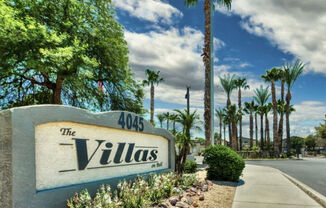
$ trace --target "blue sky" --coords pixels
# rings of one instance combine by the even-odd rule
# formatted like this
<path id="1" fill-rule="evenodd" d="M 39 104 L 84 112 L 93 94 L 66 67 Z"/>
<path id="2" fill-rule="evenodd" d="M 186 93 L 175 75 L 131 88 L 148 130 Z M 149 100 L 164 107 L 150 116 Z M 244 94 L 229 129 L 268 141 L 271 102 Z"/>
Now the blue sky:
<path id="1" fill-rule="evenodd" d="M 322 0 L 312 0 L 308 1 L 296 0 L 283 1 L 279 0 L 233 0 L 232 9 L 228 11 L 222 7 L 217 6 L 214 15 L 214 26 L 215 72 L 215 108 L 224 107 L 226 100 L 226 95 L 219 86 L 219 75 L 232 74 L 247 78 L 250 88 L 243 93 L 243 101 L 251 101 L 253 94 L 253 90 L 261 85 L 268 86 L 259 77 L 273 66 L 281 66 L 287 62 L 291 63 L 297 59 L 301 59 L 306 65 L 304 73 L 297 81 L 292 90 L 292 101 L 297 111 L 291 115 L 292 134 L 304 136 L 314 132 L 314 127 L 321 122 L 326 112 L 326 55 L 326 2 Z M 198 7 L 186 8 L 183 0 L 115 0 L 118 21 L 125 27 L 125 37 L 128 43 L 130 63 L 136 79 L 140 81 L 145 78 L 145 68 L 160 70 L 165 82 L 156 87 L 155 102 L 155 113 L 185 108 L 186 101 L 184 97 L 186 84 L 191 84 L 191 108 L 197 110 L 202 117 L 203 112 L 204 82 L 204 69 L 201 57 L 204 37 L 204 25 L 203 0 L 199 0 Z M 248 137 L 248 119 L 246 115 L 244 119 L 244 135 Z M 149 109 L 149 92 L 146 88 L 146 97 L 144 107 Z M 237 93 L 235 90 L 232 95 L 232 102 L 237 103 Z M 277 87 L 278 97 L 280 90 L 280 85 L 278 82 Z M 193 133 L 202 137 L 203 133 L 195 132 Z"/>

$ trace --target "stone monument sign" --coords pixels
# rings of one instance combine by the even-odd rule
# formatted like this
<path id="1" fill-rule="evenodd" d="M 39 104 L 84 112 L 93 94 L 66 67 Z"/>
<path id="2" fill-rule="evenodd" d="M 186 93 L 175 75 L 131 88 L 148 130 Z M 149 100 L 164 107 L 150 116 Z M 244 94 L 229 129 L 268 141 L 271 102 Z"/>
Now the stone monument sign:
<path id="1" fill-rule="evenodd" d="M 175 159 L 174 152 L 174 138 L 167 130 L 155 128 L 140 116 L 132 113 L 121 111 L 114 111 L 94 114 L 85 110 L 72 107 L 55 105 L 41 105 L 15 108 L 0 112 L 0 207 L 64 207 L 67 199 L 75 193 L 87 188 L 90 192 L 94 192 L 102 184 L 109 184 L 113 186 L 120 180 L 129 179 L 141 174 L 174 170 Z"/>

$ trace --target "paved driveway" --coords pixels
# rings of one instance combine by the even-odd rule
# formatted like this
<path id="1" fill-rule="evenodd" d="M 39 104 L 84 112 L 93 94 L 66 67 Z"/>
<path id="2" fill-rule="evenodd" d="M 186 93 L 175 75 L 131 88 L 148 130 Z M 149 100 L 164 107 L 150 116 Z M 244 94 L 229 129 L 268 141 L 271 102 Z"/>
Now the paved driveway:
<path id="1" fill-rule="evenodd" d="M 281 160 L 259 161 L 246 161 L 246 164 L 260 165 L 265 166 L 276 168 L 280 170 L 302 182 L 325 196 L 326 196 L 326 158 L 320 159 L 309 158 L 305 158 L 302 160 Z"/>

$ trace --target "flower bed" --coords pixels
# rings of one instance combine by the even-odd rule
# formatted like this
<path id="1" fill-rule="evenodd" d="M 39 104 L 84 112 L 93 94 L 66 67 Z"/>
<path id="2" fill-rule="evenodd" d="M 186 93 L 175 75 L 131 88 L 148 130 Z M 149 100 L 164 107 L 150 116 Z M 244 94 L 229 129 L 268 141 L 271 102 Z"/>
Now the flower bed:
<path id="1" fill-rule="evenodd" d="M 198 183 L 195 175 L 179 175 L 172 172 L 158 175 L 150 175 L 147 180 L 139 176 L 133 181 L 121 181 L 117 186 L 116 190 L 112 193 L 110 186 L 106 186 L 102 185 L 93 198 L 90 195 L 86 189 L 79 193 L 77 193 L 67 201 L 67 206 L 70 208 L 107 208 L 126 207 L 131 208 L 150 207 L 158 205 L 163 199 L 167 199 L 173 195 L 179 195 L 193 185 Z"/>

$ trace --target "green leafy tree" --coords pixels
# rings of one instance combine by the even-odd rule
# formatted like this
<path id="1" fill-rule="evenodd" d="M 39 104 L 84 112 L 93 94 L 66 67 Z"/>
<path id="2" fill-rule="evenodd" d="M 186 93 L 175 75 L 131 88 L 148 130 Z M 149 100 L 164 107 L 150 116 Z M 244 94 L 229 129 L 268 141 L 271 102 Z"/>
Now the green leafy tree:
<path id="1" fill-rule="evenodd" d="M 241 100 L 242 96 L 241 93 L 241 89 L 248 89 L 250 88 L 248 84 L 247 83 L 246 78 L 237 78 L 235 81 L 235 85 L 238 89 L 238 107 L 241 112 L 242 108 L 242 104 Z M 242 117 L 240 114 L 239 121 L 239 136 L 240 150 L 242 150 Z"/>
<path id="2" fill-rule="evenodd" d="M 324 121 L 324 124 L 320 124 L 319 126 L 315 127 L 316 131 L 317 131 L 317 135 L 324 139 L 326 139 L 326 118 Z"/>
<path id="3" fill-rule="evenodd" d="M 293 86 L 295 82 L 300 75 L 302 73 L 305 66 L 301 61 L 297 60 L 293 65 L 286 64 L 284 67 L 284 79 L 287 86 L 286 105 L 286 125 L 287 145 L 287 153 L 289 156 L 290 152 L 290 122 L 289 118 L 290 114 L 290 102 L 292 97 L 291 94 L 291 89 Z"/>
<path id="4" fill-rule="evenodd" d="M 203 53 L 203 60 L 205 67 L 205 85 L 204 106 L 204 110 L 205 130 L 206 146 L 209 146 L 210 144 L 211 131 L 213 131 L 211 128 L 211 115 L 211 109 L 215 107 L 211 105 L 211 89 L 211 81 L 215 78 L 211 76 L 211 71 L 213 68 L 214 61 L 213 60 L 214 56 L 213 51 L 213 41 L 212 21 L 211 23 L 212 18 L 213 4 L 215 2 L 221 5 L 223 5 L 230 9 L 232 0 L 214 0 L 216 1 L 208 0 L 204 0 L 205 27 L 205 33 Z M 197 4 L 200 0 L 185 0 L 185 4 L 188 6 L 193 6 Z"/>
<path id="5" fill-rule="evenodd" d="M 264 88 L 263 86 L 260 86 L 260 88 L 255 89 L 254 94 L 255 92 L 254 100 L 258 103 L 259 107 L 257 111 L 257 112 L 260 116 L 261 126 L 260 132 L 261 138 L 260 145 L 261 143 L 261 149 L 265 148 L 264 147 L 264 138 L 263 133 L 264 135 L 263 122 L 264 111 L 263 107 L 267 102 L 271 95 L 269 91 L 269 87 Z"/>
<path id="6" fill-rule="evenodd" d="M 315 135 L 311 135 L 307 136 L 304 140 L 304 142 L 307 147 L 310 151 L 314 151 L 315 147 L 316 147 L 316 143 L 317 139 Z"/>
<path id="7" fill-rule="evenodd" d="M 163 78 L 160 77 L 160 71 L 155 72 L 155 71 L 148 69 L 146 69 L 145 74 L 146 72 L 147 79 L 145 80 L 143 80 L 143 85 L 151 86 L 150 87 L 150 97 L 151 101 L 150 108 L 150 121 L 153 125 L 154 123 L 154 84 L 158 85 L 160 82 L 164 81 Z"/>
<path id="8" fill-rule="evenodd" d="M 278 121 L 277 104 L 276 95 L 275 82 L 279 81 L 280 75 L 279 69 L 274 67 L 274 68 L 271 69 L 266 71 L 266 74 L 261 76 L 264 80 L 266 82 L 272 83 L 271 84 L 272 101 L 273 115 L 273 138 L 274 150 L 275 152 L 279 152 L 279 142 L 281 142 L 281 139 L 278 138 Z M 269 144 L 268 147 L 269 149 Z"/>
<path id="9" fill-rule="evenodd" d="M 302 145 L 306 144 L 304 143 L 304 139 L 301 137 L 296 136 L 292 136 L 290 140 L 290 144 L 291 148 L 295 149 L 297 146 L 298 145 L 304 146 Z"/>
<path id="10" fill-rule="evenodd" d="M 201 130 L 200 125 L 200 121 L 199 116 L 196 111 L 192 112 L 192 113 L 187 110 L 182 111 L 180 110 L 175 110 L 178 116 L 177 121 L 177 122 L 181 124 L 183 128 L 181 135 L 180 133 L 180 138 L 178 141 L 180 147 L 180 151 L 177 162 L 178 171 L 182 174 L 184 166 L 186 159 L 188 153 L 189 155 L 190 147 L 192 144 L 191 135 L 191 131 L 192 129 Z"/>
<path id="11" fill-rule="evenodd" d="M 49 103 L 56 104 L 66 104 L 94 110 L 128 110 L 138 113 L 142 113 L 142 104 L 143 94 L 141 86 L 135 82 L 128 64 L 128 51 L 127 44 L 124 38 L 123 28 L 116 20 L 112 3 L 104 0 L 75 1 L 63 0 L 50 1 L 14 0 L 0 0 L 0 82 L 1 90 L 0 95 L 1 109 L 17 106 Z"/>

